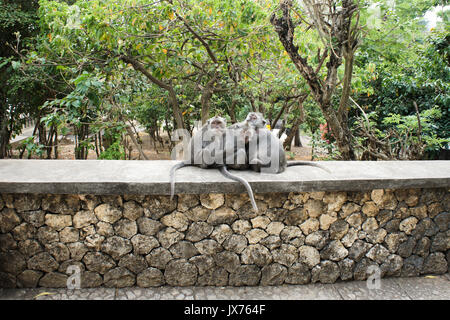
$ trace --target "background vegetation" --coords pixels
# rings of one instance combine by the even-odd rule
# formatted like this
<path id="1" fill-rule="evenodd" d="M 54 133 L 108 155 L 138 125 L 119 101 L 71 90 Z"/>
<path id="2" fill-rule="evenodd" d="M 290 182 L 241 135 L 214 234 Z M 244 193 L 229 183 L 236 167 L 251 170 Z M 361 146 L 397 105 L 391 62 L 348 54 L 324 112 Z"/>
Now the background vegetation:
<path id="1" fill-rule="evenodd" d="M 285 146 L 288 151 L 299 128 L 312 137 L 314 145 L 326 149 L 330 159 L 386 160 L 391 159 L 437 159 L 443 147 L 448 149 L 450 133 L 450 49 L 449 12 L 444 0 L 331 1 L 247 0 L 122 0 L 84 0 L 74 1 L 0 0 L 0 158 L 11 156 L 9 140 L 21 131 L 28 118 L 36 121 L 33 136 L 23 142 L 21 156 L 36 154 L 44 158 L 58 158 L 59 137 L 70 131 L 75 137 L 75 159 L 86 159 L 89 152 L 96 152 L 99 159 L 127 159 L 127 147 L 132 144 L 145 159 L 135 124 L 140 124 L 156 142 L 164 132 L 171 139 L 175 128 L 193 130 L 195 121 L 203 121 L 218 113 L 233 123 L 242 120 L 249 111 L 261 111 L 273 127 L 282 119 L 281 132 L 288 132 Z M 441 20 L 430 30 L 423 15 L 437 6 Z"/>

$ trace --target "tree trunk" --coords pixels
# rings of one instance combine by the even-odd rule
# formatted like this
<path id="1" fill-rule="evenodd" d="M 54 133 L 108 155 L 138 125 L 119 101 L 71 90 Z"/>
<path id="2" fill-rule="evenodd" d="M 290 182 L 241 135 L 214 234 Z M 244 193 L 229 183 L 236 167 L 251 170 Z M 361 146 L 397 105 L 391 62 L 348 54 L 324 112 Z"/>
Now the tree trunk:
<path id="1" fill-rule="evenodd" d="M 0 122 L 0 159 L 6 158 L 7 154 L 7 149 L 11 135 L 11 133 L 8 129 L 8 123 L 5 115 L 1 115 Z"/>
<path id="2" fill-rule="evenodd" d="M 201 99 L 201 117 L 202 125 L 204 125 L 210 117 L 210 101 L 213 92 L 209 88 L 205 88 L 202 92 Z"/>
<path id="3" fill-rule="evenodd" d="M 235 110 L 236 102 L 237 101 L 233 100 L 232 101 L 230 108 L 228 108 L 228 112 L 229 114 L 231 119 L 231 123 L 233 124 L 237 122 Z"/>
<path id="4" fill-rule="evenodd" d="M 137 141 L 134 135 L 134 134 L 129 126 L 126 126 L 127 133 L 138 150 L 139 154 L 146 160 L 150 160 L 149 159 L 143 151 L 141 146 Z"/>
<path id="5" fill-rule="evenodd" d="M 137 60 L 130 56 L 121 56 L 120 58 L 126 63 L 130 63 L 136 71 L 138 71 L 145 75 L 151 82 L 157 85 L 168 92 L 169 102 L 172 108 L 173 113 L 177 128 L 184 128 L 184 123 L 182 114 L 180 109 L 175 91 L 171 85 L 161 80 L 156 78 Z"/>
<path id="6" fill-rule="evenodd" d="M 277 17 L 274 13 L 270 20 L 279 36 L 280 41 L 297 69 L 301 75 L 306 81 L 311 90 L 314 99 L 319 106 L 331 129 L 341 155 L 342 159 L 347 160 L 354 160 L 355 156 L 351 142 L 351 133 L 348 127 L 346 110 L 351 81 L 353 62 L 353 54 L 358 42 L 357 37 L 358 29 L 357 31 L 358 20 L 355 26 L 351 26 L 351 22 L 353 13 L 358 8 L 352 1 L 343 1 L 341 10 L 336 15 L 336 24 L 331 31 L 334 33 L 329 36 L 335 38 L 335 43 L 331 44 L 325 51 L 327 53 L 320 57 L 319 51 L 318 56 L 319 60 L 324 61 L 328 53 L 327 72 L 326 79 L 322 81 L 319 74 L 322 63 L 319 63 L 318 67 L 314 69 L 308 64 L 308 60 L 300 55 L 298 48 L 294 43 L 294 32 L 295 26 L 290 15 L 292 5 L 292 1 L 287 0 L 280 2 L 281 17 Z M 337 112 L 331 105 L 331 99 L 336 87 L 337 79 L 337 71 L 342 62 L 342 56 L 345 56 L 344 94 L 341 99 L 339 108 Z M 320 34 L 321 30 L 318 26 L 322 23 L 326 23 L 328 17 L 326 13 L 318 13 L 319 17 L 315 17 L 313 22 Z"/>
<path id="7" fill-rule="evenodd" d="M 283 145 L 285 149 L 289 151 L 291 150 L 292 142 L 297 131 L 295 128 L 299 129 L 298 128 L 298 127 L 302 122 L 302 121 L 301 117 L 298 117 L 294 122 L 291 128 L 291 130 L 289 134 L 285 140 Z"/>
<path id="8" fill-rule="evenodd" d="M 300 129 L 298 126 L 297 128 L 294 139 L 294 146 L 297 147 L 302 147 L 301 139 L 300 138 Z"/>

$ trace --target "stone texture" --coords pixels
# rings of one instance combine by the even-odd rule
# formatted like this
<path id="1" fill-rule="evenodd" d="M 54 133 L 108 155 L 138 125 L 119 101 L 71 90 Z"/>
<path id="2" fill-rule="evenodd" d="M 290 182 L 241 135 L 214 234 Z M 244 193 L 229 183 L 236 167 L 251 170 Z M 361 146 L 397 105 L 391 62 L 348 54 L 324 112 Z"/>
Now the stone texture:
<path id="1" fill-rule="evenodd" d="M 143 288 L 152 287 L 158 287 L 164 284 L 164 276 L 162 272 L 158 269 L 154 268 L 148 268 L 142 272 L 137 276 L 136 280 L 136 284 L 140 287 L 145 287 Z"/>
<path id="2" fill-rule="evenodd" d="M 10 231 L 20 223 L 20 219 L 18 215 L 16 213 L 14 209 L 8 208 L 4 208 L 0 213 L 0 229 L 1 233 L 6 233 Z"/>
<path id="3" fill-rule="evenodd" d="M 329 261 L 325 261 L 321 263 L 320 267 L 321 267 L 319 275 L 319 279 L 321 283 L 333 283 L 339 278 L 340 274 L 339 268 L 337 264 L 335 262 Z"/>
<path id="4" fill-rule="evenodd" d="M 224 204 L 225 200 L 224 195 L 222 194 L 203 194 L 201 195 L 200 196 L 200 201 L 202 205 L 206 208 L 214 210 L 220 207 Z"/>
<path id="5" fill-rule="evenodd" d="M 229 286 L 254 286 L 258 284 L 261 278 L 261 271 L 259 267 L 255 265 L 241 265 L 229 275 Z"/>
<path id="6" fill-rule="evenodd" d="M 319 221 L 316 219 L 312 218 L 307 220 L 300 225 L 300 227 L 302 231 L 305 235 L 309 235 L 309 234 L 318 230 L 320 225 Z"/>
<path id="7" fill-rule="evenodd" d="M 295 226 L 286 226 L 280 233 L 280 237 L 283 243 L 286 243 L 291 244 L 297 247 L 302 246 L 305 242 L 305 238 L 300 228 Z"/>
<path id="8" fill-rule="evenodd" d="M 104 285 L 107 287 L 121 288 L 126 287 L 130 287 L 134 285 L 135 283 L 135 276 L 130 271 L 125 268 L 121 267 L 117 267 L 108 271 L 104 276 Z"/>
<path id="9" fill-rule="evenodd" d="M 135 221 L 139 218 L 143 216 L 144 212 L 143 208 L 136 202 L 134 201 L 128 201 L 123 204 L 123 217 L 124 217 L 130 220 Z"/>
<path id="10" fill-rule="evenodd" d="M 202 206 L 198 206 L 186 211 L 182 211 L 189 220 L 194 221 L 206 221 L 209 216 L 211 212 L 211 210 L 206 208 Z"/>
<path id="11" fill-rule="evenodd" d="M 264 266 L 261 270 L 261 278 L 260 285 L 265 286 L 281 285 L 285 281 L 287 274 L 287 268 L 284 266 L 280 264 L 276 263 Z"/>
<path id="12" fill-rule="evenodd" d="M 168 248 L 175 243 L 183 239 L 184 239 L 184 234 L 171 227 L 168 227 L 158 233 L 157 237 L 159 241 L 159 242 L 164 248 Z"/>
<path id="13" fill-rule="evenodd" d="M 214 256 L 214 260 L 217 265 L 224 268 L 230 273 L 234 272 L 240 265 L 240 261 L 239 256 L 235 253 L 228 251 L 222 251 L 215 255 Z"/>
<path id="14" fill-rule="evenodd" d="M 324 211 L 323 202 L 319 200 L 315 200 L 311 199 L 304 204 L 304 209 L 308 215 L 308 216 L 312 218 L 316 218 L 320 216 Z"/>
<path id="15" fill-rule="evenodd" d="M 185 239 L 191 241 L 196 242 L 204 239 L 208 237 L 212 232 L 214 228 L 212 226 L 205 222 L 193 222 L 189 227 Z"/>
<path id="16" fill-rule="evenodd" d="M 190 242 L 186 241 L 181 241 L 172 245 L 169 249 L 169 250 L 174 258 L 179 258 L 188 259 L 198 254 L 199 254 L 199 250 Z"/>
<path id="17" fill-rule="evenodd" d="M 378 214 L 379 210 L 379 207 L 373 201 L 369 201 L 364 204 L 362 208 L 362 212 L 367 216 L 370 217 L 374 217 Z"/>
<path id="18" fill-rule="evenodd" d="M 146 235 L 140 234 L 138 234 L 131 238 L 131 242 L 133 246 L 133 250 L 135 254 L 144 255 L 145 255 L 151 252 L 150 251 L 159 246 L 159 244 L 158 240 L 154 237 Z"/>
<path id="19" fill-rule="evenodd" d="M 253 212 L 247 195 L 179 195 L 171 202 L 168 196 L 142 195 L 105 196 L 81 195 L 0 195 L 0 282 L 2 287 L 66 286 L 68 265 L 77 265 L 82 271 L 83 287 L 107 286 L 120 288 L 126 286 L 154 287 L 159 286 L 232 286 L 302 284 L 318 282 L 333 283 L 337 281 L 364 280 L 370 275 L 369 266 L 380 267 L 382 277 L 404 277 L 448 273 L 450 254 L 450 224 L 448 210 L 448 189 L 417 189 L 399 190 L 379 189 L 366 192 L 304 192 L 257 194 L 256 198 L 260 212 Z"/>
<path id="20" fill-rule="evenodd" d="M 78 229 L 85 227 L 91 224 L 95 224 L 98 220 L 94 213 L 93 212 L 88 210 L 83 210 L 85 211 L 80 211 L 76 213 L 73 217 L 73 226 Z"/>
<path id="21" fill-rule="evenodd" d="M 321 251 L 320 256 L 321 259 L 326 260 L 339 261 L 343 259 L 348 255 L 348 251 L 342 244 L 339 240 L 333 240 Z"/>
<path id="22" fill-rule="evenodd" d="M 130 240 L 125 239 L 118 236 L 114 236 L 109 238 L 108 238 L 103 242 L 101 247 L 102 251 L 106 253 L 112 257 L 113 259 L 117 261 L 120 257 L 132 251 L 133 248 Z"/>
<path id="23" fill-rule="evenodd" d="M 217 210 L 212 211 L 207 220 L 208 223 L 215 226 L 215 225 L 224 224 L 229 224 L 231 225 L 233 221 L 237 219 L 238 217 L 236 213 L 233 209 L 225 207 L 224 207 Z"/>
<path id="24" fill-rule="evenodd" d="M 319 219 L 320 225 L 320 229 L 324 230 L 328 230 L 331 224 L 335 222 L 337 219 L 337 217 L 329 214 L 322 214 Z"/>
<path id="25" fill-rule="evenodd" d="M 45 211 L 39 210 L 35 210 L 37 211 L 33 211 L 23 212 L 22 215 L 23 219 L 35 227 L 41 227 L 45 222 Z"/>
<path id="26" fill-rule="evenodd" d="M 339 240 L 347 234 L 349 227 L 348 223 L 346 221 L 342 220 L 338 220 L 331 224 L 329 231 L 330 231 L 330 238 L 335 240 Z"/>
<path id="27" fill-rule="evenodd" d="M 206 254 L 213 255 L 223 250 L 221 245 L 214 240 L 210 239 L 205 239 L 194 244 L 195 248 L 202 254 Z"/>
<path id="28" fill-rule="evenodd" d="M 410 235 L 416 226 L 418 219 L 415 217 L 410 217 L 401 221 L 399 226 L 399 230 L 404 232 L 408 235 Z"/>
<path id="29" fill-rule="evenodd" d="M 166 226 L 171 227 L 179 231 L 183 231 L 187 230 L 189 223 L 188 219 L 183 213 L 179 212 L 175 212 L 170 214 L 166 215 L 161 218 L 161 222 Z"/>
<path id="30" fill-rule="evenodd" d="M 251 244 L 255 244 L 259 242 L 263 239 L 267 237 L 268 235 L 264 230 L 258 229 L 253 229 L 249 231 L 248 231 L 245 236 L 247 237 L 249 243 Z"/>
<path id="31" fill-rule="evenodd" d="M 15 250 L 11 250 L 0 254 L 0 271 L 7 272 L 11 274 L 16 275 L 24 271 L 27 265 L 25 258 L 21 253 Z M 31 266 L 36 268 L 36 270 L 40 270 L 38 263 L 33 263 Z M 40 257 L 36 257 L 33 261 L 39 262 L 38 261 Z M 53 269 L 47 266 L 43 266 L 44 269 Z M 49 256 L 52 257 L 46 252 L 45 257 Z M 55 261 L 56 265 L 57 269 L 57 264 Z"/>
<path id="32" fill-rule="evenodd" d="M 142 217 L 137 220 L 138 230 L 139 233 L 150 236 L 155 235 L 162 229 L 164 228 L 164 225 L 160 222 L 149 218 L 143 217 Z"/>
<path id="33" fill-rule="evenodd" d="M 301 246 L 299 249 L 299 263 L 303 263 L 309 267 L 310 269 L 320 263 L 320 255 L 319 251 L 315 248 L 310 246 Z"/>
<path id="34" fill-rule="evenodd" d="M 148 267 L 147 263 L 144 257 L 140 256 L 142 255 L 127 254 L 121 258 L 118 264 L 119 267 L 121 267 L 125 268 L 135 274 L 139 274 L 142 271 Z"/>
<path id="35" fill-rule="evenodd" d="M 17 276 L 18 285 L 19 287 L 28 288 L 34 288 L 38 286 L 39 281 L 43 274 L 43 272 L 34 270 L 26 270 Z"/>
<path id="36" fill-rule="evenodd" d="M 197 255 L 189 259 L 188 261 L 192 263 L 197 267 L 199 276 L 203 275 L 210 270 L 215 269 L 216 266 L 214 258 L 212 258 L 216 256 L 206 254 L 202 255 Z"/>
<path id="37" fill-rule="evenodd" d="M 267 226 L 271 221 L 268 217 L 264 216 L 258 216 L 252 219 L 251 220 L 252 227 L 255 228 L 265 229 Z"/>
<path id="38" fill-rule="evenodd" d="M 361 260 L 361 258 L 365 256 L 366 252 L 372 247 L 372 245 L 361 240 L 357 240 L 351 247 L 348 252 L 348 257 L 353 260 L 357 262 Z"/>
<path id="39" fill-rule="evenodd" d="M 113 224 L 117 221 L 122 217 L 122 213 L 120 209 L 111 205 L 112 204 L 105 203 L 107 204 L 101 204 L 95 208 L 94 212 L 97 218 L 102 221 Z"/>
<path id="40" fill-rule="evenodd" d="M 298 250 L 295 246 L 287 244 L 283 244 L 278 248 L 271 251 L 271 252 L 273 259 L 273 261 L 280 264 L 288 267 L 295 263 L 298 259 Z"/>
<path id="41" fill-rule="evenodd" d="M 241 259 L 243 264 L 254 264 L 262 267 L 263 266 L 267 265 L 273 260 L 272 256 L 267 248 L 261 245 L 257 244 L 251 244 L 244 249 L 241 254 Z"/>
<path id="42" fill-rule="evenodd" d="M 88 270 L 91 271 L 97 272 L 101 274 L 105 273 L 112 268 L 116 266 L 116 264 L 113 259 L 107 255 L 104 254 L 99 252 L 88 252 L 84 255 L 83 260 L 83 262 Z"/>
<path id="43" fill-rule="evenodd" d="M 167 284 L 174 286 L 191 286 L 195 284 L 197 280 L 198 274 L 197 269 L 195 265 L 189 262 L 184 259 L 171 260 L 166 267 L 164 274 Z"/>
<path id="44" fill-rule="evenodd" d="M 56 272 L 52 272 L 45 274 L 39 281 L 39 286 L 43 287 L 58 288 L 66 288 L 67 286 L 67 282 L 68 276 L 64 274 Z"/>
<path id="45" fill-rule="evenodd" d="M 121 219 L 114 224 L 114 228 L 115 234 L 119 236 L 127 239 L 131 239 L 133 236 L 137 234 L 138 230 L 138 228 L 136 222 L 132 220 L 126 219 Z"/>
<path id="46" fill-rule="evenodd" d="M 285 282 L 289 284 L 306 284 L 310 282 L 311 278 L 311 271 L 310 273 L 309 268 L 306 264 L 300 263 L 295 263 L 288 269 L 288 273 L 286 277 Z"/>
<path id="47" fill-rule="evenodd" d="M 209 269 L 203 274 L 198 277 L 197 284 L 199 286 L 225 286 L 228 282 L 228 273 L 224 268 L 218 267 L 214 267 Z"/>
<path id="48" fill-rule="evenodd" d="M 62 243 L 70 243 L 77 242 L 79 239 L 79 231 L 73 227 L 67 227 L 65 228 L 59 232 L 59 238 Z"/>
<path id="49" fill-rule="evenodd" d="M 246 237 L 242 235 L 239 235 L 233 234 L 226 240 L 222 244 L 225 249 L 240 254 L 247 246 L 248 242 Z"/>
<path id="50" fill-rule="evenodd" d="M 38 196 L 40 195 L 34 194 L 23 194 L 19 195 L 16 195 L 14 201 L 14 208 L 19 212 L 38 210 L 40 208 L 41 204 L 41 197 Z"/>
<path id="51" fill-rule="evenodd" d="M 167 263 L 173 259 L 172 255 L 169 250 L 161 247 L 159 247 L 154 249 L 146 256 L 146 260 L 148 264 L 148 265 L 159 269 L 165 269 Z"/>
<path id="52" fill-rule="evenodd" d="M 450 249 L 450 230 L 447 230 L 449 231 L 437 233 L 432 239 L 431 250 L 431 252 L 440 251 L 444 252 Z"/>
<path id="53" fill-rule="evenodd" d="M 47 272 L 51 272 L 57 270 L 59 266 L 58 262 L 48 253 L 46 252 L 42 252 L 37 254 L 28 260 L 27 265 L 28 269 L 37 270 Z"/>
<path id="54" fill-rule="evenodd" d="M 443 274 L 447 272 L 448 270 L 448 266 L 447 261 L 444 254 L 440 252 L 434 252 L 436 253 L 432 253 L 424 260 L 423 267 L 423 268 L 421 272 L 423 274 Z"/>
<path id="55" fill-rule="evenodd" d="M 352 202 L 348 202 L 341 207 L 340 217 L 344 219 L 354 213 L 360 211 L 361 208 L 362 207 Z"/>

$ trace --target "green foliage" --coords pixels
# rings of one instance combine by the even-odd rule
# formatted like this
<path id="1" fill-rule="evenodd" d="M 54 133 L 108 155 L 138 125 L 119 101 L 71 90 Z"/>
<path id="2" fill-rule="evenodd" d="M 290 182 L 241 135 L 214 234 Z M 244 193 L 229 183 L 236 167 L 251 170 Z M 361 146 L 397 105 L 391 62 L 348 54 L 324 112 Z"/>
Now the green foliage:
<path id="1" fill-rule="evenodd" d="M 310 91 L 282 46 L 269 20 L 272 13 L 278 11 L 279 0 L 250 1 L 246 0 L 185 0 L 163 1 L 135 0 L 22 1 L 10 2 L 0 0 L 0 80 L 7 85 L 1 87 L 0 117 L 7 118 L 10 131 L 20 132 L 25 114 L 41 118 L 41 123 L 59 128 L 73 127 L 79 139 L 78 150 L 94 150 L 92 134 L 102 133 L 108 142 L 100 152 L 101 159 L 124 159 L 123 136 L 126 124 L 136 121 L 152 134 L 162 127 L 171 132 L 176 126 L 168 92 L 120 58 L 126 55 L 135 58 L 152 77 L 173 88 L 187 129 L 192 129 L 194 122 L 200 120 L 205 96 L 205 87 L 213 80 L 212 93 L 208 99 L 211 115 L 220 114 L 228 119 L 241 120 L 251 110 L 262 111 L 271 121 L 285 108 L 288 129 L 300 115 L 294 97 Z M 409 129 L 416 133 L 416 102 L 421 115 L 422 139 L 428 150 L 435 150 L 446 143 L 450 134 L 450 74 L 449 63 L 450 49 L 448 27 L 445 23 L 431 33 L 427 31 L 422 16 L 431 6 L 443 3 L 432 0 L 418 0 L 376 1 L 359 1 L 364 35 L 355 58 L 351 96 L 370 117 L 371 127 L 379 137 L 390 128 L 402 135 Z M 329 158 L 337 157 L 332 139 L 329 143 L 321 139 L 317 129 L 327 121 L 310 96 L 304 103 L 304 129 L 312 135 L 317 147 L 329 151 Z M 295 35 L 295 43 L 314 69 L 318 64 L 317 51 L 324 48 L 322 40 L 303 22 Z M 360 109 L 350 107 L 349 124 L 353 125 L 361 114 Z M 337 108 L 341 88 L 337 87 L 332 106 Z M 6 46 L 6 42 L 17 46 L 17 52 Z M 296 12 L 293 17 L 296 24 L 302 22 Z M 338 79 L 343 78 L 343 65 L 338 71 Z M 296 10 L 306 15 L 300 4 Z M 318 75 L 326 77 L 326 67 Z M 355 136 L 356 145 L 364 138 Z M 36 153 L 40 148 L 29 149 Z"/>
<path id="2" fill-rule="evenodd" d="M 118 141 L 114 141 L 114 143 L 112 144 L 104 151 L 99 155 L 98 159 L 103 160 L 125 160 L 126 155 L 125 152 L 123 145 Z"/>
<path id="3" fill-rule="evenodd" d="M 34 154 L 40 157 L 42 157 L 45 149 L 44 150 L 45 146 L 41 144 L 35 142 L 35 141 L 34 137 L 28 137 L 21 142 L 18 148 L 20 150 L 22 154 L 23 154 L 26 150 L 28 154 L 28 158 L 29 158 Z"/>

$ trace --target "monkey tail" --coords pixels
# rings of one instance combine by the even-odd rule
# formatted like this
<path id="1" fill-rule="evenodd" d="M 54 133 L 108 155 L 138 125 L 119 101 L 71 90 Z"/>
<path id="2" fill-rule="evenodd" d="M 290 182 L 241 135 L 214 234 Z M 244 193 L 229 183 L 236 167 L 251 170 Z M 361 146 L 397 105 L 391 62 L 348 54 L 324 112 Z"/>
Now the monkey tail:
<path id="1" fill-rule="evenodd" d="M 307 165 L 317 167 L 329 173 L 331 173 L 331 171 L 327 168 L 319 164 L 313 162 L 305 161 L 290 161 L 288 162 L 287 163 L 287 167 L 294 166 Z"/>
<path id="2" fill-rule="evenodd" d="M 243 184 L 247 190 L 252 206 L 256 213 L 257 211 L 258 213 L 258 208 L 255 201 L 252 189 L 248 182 L 244 179 L 240 177 L 234 175 L 229 172 L 225 166 L 221 166 L 219 169 L 222 174 L 226 177 L 232 180 L 237 181 Z"/>
<path id="3" fill-rule="evenodd" d="M 189 164 L 185 162 L 183 162 L 173 165 L 170 171 L 170 200 L 172 200 L 175 192 L 175 174 L 176 170 L 186 166 L 189 166 Z"/>

